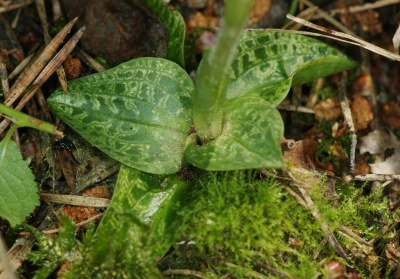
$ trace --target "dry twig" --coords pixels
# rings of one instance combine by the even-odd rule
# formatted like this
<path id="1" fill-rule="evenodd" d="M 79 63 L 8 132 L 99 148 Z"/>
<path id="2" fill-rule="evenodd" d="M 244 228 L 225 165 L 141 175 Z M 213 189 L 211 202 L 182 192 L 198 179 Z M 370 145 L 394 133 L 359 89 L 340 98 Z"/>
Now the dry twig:
<path id="1" fill-rule="evenodd" d="M 22 0 L 15 3 L 14 3 L 7 5 L 0 6 L 0 14 L 8 12 L 13 10 L 22 8 L 33 3 L 33 0 Z"/>
<path id="2" fill-rule="evenodd" d="M 25 69 L 22 75 L 17 79 L 12 87 L 11 86 L 9 97 L 5 99 L 4 105 L 10 106 L 21 96 L 24 91 L 42 70 L 51 59 L 55 53 L 58 48 L 66 37 L 76 22 L 78 18 L 75 18 L 64 27 L 54 38 L 49 45 L 47 45 L 43 51 L 38 57 L 35 62 Z"/>
<path id="3" fill-rule="evenodd" d="M 324 27 L 315 24 L 305 20 L 288 14 L 287 18 L 310 28 L 320 31 L 324 33 L 330 34 L 329 36 L 311 32 L 301 32 L 291 31 L 293 32 L 307 35 L 316 36 L 320 36 L 351 44 L 356 45 L 363 48 L 380 55 L 396 61 L 400 61 L 400 56 L 394 53 L 367 42 L 357 37 L 341 32 L 337 31 Z M 290 30 L 285 30 L 288 32 Z"/>
<path id="4" fill-rule="evenodd" d="M 304 113 L 315 114 L 315 111 L 312 109 L 307 107 L 294 105 L 282 105 L 282 104 L 278 106 L 278 109 L 281 110 L 291 111 Z"/>
<path id="5" fill-rule="evenodd" d="M 1 263 L 4 270 L 5 275 L 10 279 L 16 279 L 18 278 L 14 272 L 7 255 L 7 249 L 1 233 L 0 234 L 0 263 Z"/>
<path id="6" fill-rule="evenodd" d="M 350 152 L 350 173 L 352 174 L 354 173 L 355 163 L 355 156 L 357 141 L 356 130 L 354 124 L 350 107 L 346 92 L 347 92 L 346 87 L 347 74 L 343 73 L 339 84 L 339 95 L 340 103 L 344 117 L 345 120 L 349 128 L 350 132 L 351 141 Z"/>
<path id="7" fill-rule="evenodd" d="M 191 276 L 204 279 L 205 279 L 209 278 L 207 277 L 201 272 L 193 270 L 183 269 L 168 269 L 164 271 L 163 270 L 162 274 L 166 276 L 173 275 L 180 275 Z"/>
<path id="8" fill-rule="evenodd" d="M 5 97 L 7 97 L 9 94 L 9 86 L 7 72 L 6 64 L 2 57 L 1 53 L 0 52 L 0 74 L 1 84 L 1 88 Z"/>
<path id="9" fill-rule="evenodd" d="M 342 225 L 339 225 L 339 231 L 346 235 L 355 240 L 359 243 L 367 246 L 372 247 L 371 243 L 368 242 L 364 239 L 353 232 L 348 228 Z"/>
<path id="10" fill-rule="evenodd" d="M 349 259 L 346 253 L 337 240 L 335 236 L 331 233 L 327 224 L 327 223 L 322 221 L 321 218 L 320 213 L 318 209 L 314 204 L 311 198 L 305 190 L 299 187 L 299 190 L 312 214 L 317 221 L 321 222 L 321 228 L 324 233 L 325 234 L 330 245 L 331 245 L 338 255 L 342 257 L 347 260 Z"/>
<path id="11" fill-rule="evenodd" d="M 85 27 L 80 28 L 56 55 L 47 65 L 37 77 L 33 83 L 31 88 L 23 97 L 15 108 L 17 110 L 21 110 L 25 105 L 34 95 L 40 88 L 44 83 L 64 61 L 72 51 L 76 45 L 83 34 Z M 0 134 L 7 128 L 10 123 L 10 121 L 5 118 L 0 124 Z"/>
<path id="12" fill-rule="evenodd" d="M 64 204 L 68 205 L 83 206 L 96 207 L 101 208 L 108 207 L 110 200 L 105 198 L 90 197 L 86 196 L 69 195 L 55 194 L 41 193 L 40 195 L 42 199 L 48 202 Z"/>
<path id="13" fill-rule="evenodd" d="M 7 254 L 11 267 L 12 265 L 13 271 L 15 271 L 21 266 L 27 255 L 31 250 L 34 244 L 34 241 L 32 237 L 28 236 L 23 236 L 25 237 L 18 238 L 15 242 L 11 249 L 10 249 Z M 2 266 L 0 264 L 0 279 L 6 279 L 7 277 Z"/>
<path id="14" fill-rule="evenodd" d="M 42 26 L 43 30 L 44 38 L 46 45 L 49 45 L 51 41 L 51 37 L 48 30 L 48 24 L 46 8 L 44 0 L 35 0 L 36 5 L 39 16 Z M 66 92 L 68 91 L 66 74 L 61 64 L 60 67 L 56 69 L 57 76 L 61 86 L 65 93 Z"/>
<path id="15" fill-rule="evenodd" d="M 99 219 L 102 215 L 103 217 L 103 213 L 100 213 L 86 220 L 76 224 L 76 227 L 80 227 L 85 225 L 93 221 Z M 53 229 L 51 230 L 43 230 L 42 233 L 47 234 L 53 234 L 58 233 L 60 229 Z"/>
<path id="16" fill-rule="evenodd" d="M 357 5 L 339 9 L 334 9 L 327 12 L 332 16 L 334 16 L 338 14 L 352 13 L 356 13 L 369 10 L 381 8 L 390 5 L 399 4 L 400 0 L 381 0 L 371 3 L 366 3 L 362 5 Z M 315 17 L 312 19 L 318 19 L 321 17 Z"/>
<path id="17" fill-rule="evenodd" d="M 307 0 L 300 0 L 300 2 L 308 6 L 309 7 L 317 7 L 316 14 L 327 21 L 340 30 L 341 30 L 346 33 L 355 36 L 355 34 L 345 26 L 341 23 L 331 16 L 326 12 L 322 10 L 311 2 Z"/>

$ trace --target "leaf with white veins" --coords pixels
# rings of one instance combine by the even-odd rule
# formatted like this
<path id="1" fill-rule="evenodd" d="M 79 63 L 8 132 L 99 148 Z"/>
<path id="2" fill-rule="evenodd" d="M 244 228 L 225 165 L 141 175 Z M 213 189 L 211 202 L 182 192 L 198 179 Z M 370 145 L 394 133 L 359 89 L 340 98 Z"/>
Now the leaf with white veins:
<path id="1" fill-rule="evenodd" d="M 326 44 L 315 39 L 293 33 L 259 30 L 248 30 L 244 34 L 239 43 L 237 54 L 232 64 L 228 80 L 227 91 L 227 97 L 231 99 L 247 94 L 253 93 L 262 97 L 272 104 L 277 105 L 285 98 L 291 86 L 293 85 L 306 83 L 318 78 L 355 67 L 356 63 L 335 49 Z"/>
<path id="2" fill-rule="evenodd" d="M 191 79 L 180 66 L 168 60 L 157 58 L 139 58 L 122 64 L 104 72 L 77 79 L 69 83 L 69 91 L 67 95 L 59 89 L 48 100 L 52 110 L 66 123 L 94 145 L 113 158 L 131 167 L 147 172 L 157 174 L 169 174 L 177 172 L 181 167 L 185 143 L 192 122 L 191 115 L 192 102 L 191 97 L 193 86 Z"/>
<path id="3" fill-rule="evenodd" d="M 283 167 L 283 160 L 279 142 L 283 136 L 284 125 L 280 115 L 276 108 L 258 96 L 244 96 L 232 100 L 227 104 L 223 121 L 223 127 L 222 134 L 216 139 L 202 146 L 189 145 L 185 153 L 185 158 L 192 164 L 200 168 L 212 171 L 236 170 L 269 167 Z"/>

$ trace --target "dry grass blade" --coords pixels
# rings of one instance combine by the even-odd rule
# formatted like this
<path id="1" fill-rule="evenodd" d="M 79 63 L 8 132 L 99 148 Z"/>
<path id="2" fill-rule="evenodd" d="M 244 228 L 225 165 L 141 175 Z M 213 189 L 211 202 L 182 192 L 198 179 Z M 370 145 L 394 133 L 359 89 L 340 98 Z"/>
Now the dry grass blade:
<path id="1" fill-rule="evenodd" d="M 76 224 L 76 227 L 80 227 L 85 225 L 97 219 L 98 219 L 103 216 L 103 213 L 100 213 L 86 220 Z M 41 231 L 45 234 L 54 234 L 59 232 L 59 229 L 53 229 L 51 230 L 47 230 Z"/>
<path id="2" fill-rule="evenodd" d="M 9 95 L 9 85 L 8 81 L 7 70 L 5 61 L 2 57 L 1 52 L 0 54 L 0 74 L 1 84 L 1 88 L 5 97 Z"/>
<path id="3" fill-rule="evenodd" d="M 41 193 L 41 198 L 47 202 L 57 203 L 64 204 L 79 206 L 86 206 L 102 208 L 104 207 L 108 207 L 110 201 L 109 199 L 93 197 L 81 196 L 71 195 L 51 194 Z"/>
<path id="4" fill-rule="evenodd" d="M 9 96 L 4 103 L 6 106 L 10 106 L 21 96 L 24 91 L 42 70 L 45 66 L 50 60 L 53 56 L 58 48 L 66 37 L 76 22 L 78 18 L 75 18 L 64 27 L 54 38 L 49 45 L 47 45 L 43 51 L 36 60 L 36 61 L 26 68 L 21 76 L 17 80 L 11 88 Z"/>
<path id="5" fill-rule="evenodd" d="M 337 31 L 324 27 L 315 24 L 308 21 L 288 14 L 287 18 L 305 26 L 331 35 L 332 36 L 323 36 L 329 38 L 348 43 L 356 45 L 375 53 L 396 61 L 400 61 L 400 56 L 394 53 L 367 42 L 361 39 L 345 33 Z M 314 33 L 309 33 L 308 31 L 308 35 L 321 36 L 320 34 Z M 305 34 L 307 32 L 302 32 Z"/>
<path id="6" fill-rule="evenodd" d="M 370 247 L 373 246 L 373 245 L 353 232 L 348 228 L 342 225 L 339 225 L 339 231 L 352 238 L 355 240 L 359 243 Z"/>
<path id="7" fill-rule="evenodd" d="M 22 8 L 33 3 L 33 0 L 21 0 L 23 1 L 19 1 L 16 3 L 0 6 L 0 14 L 3 13 L 11 11 L 17 9 Z"/>
<path id="8" fill-rule="evenodd" d="M 163 270 L 163 275 L 168 276 L 179 275 L 183 275 L 200 278 L 204 279 L 209 278 L 202 273 L 198 271 L 183 269 L 168 269 L 164 271 Z"/>
<path id="9" fill-rule="evenodd" d="M 34 57 L 34 54 L 32 53 L 23 59 L 20 64 L 19 63 L 12 72 L 11 72 L 8 77 L 10 81 L 11 80 L 15 77 L 31 62 Z"/>
<path id="10" fill-rule="evenodd" d="M 38 12 L 42 26 L 43 30 L 44 38 L 46 45 L 49 45 L 51 41 L 51 37 L 48 30 L 48 25 L 47 14 L 44 0 L 37 0 L 35 1 Z M 66 93 L 67 91 L 67 81 L 66 74 L 62 66 L 62 64 L 56 71 L 58 79 L 62 88 Z"/>
<path id="11" fill-rule="evenodd" d="M 82 50 L 83 49 L 78 48 L 78 55 L 80 55 L 83 61 L 89 66 L 98 72 L 101 72 L 105 70 L 105 68 L 98 62 L 88 54 Z"/>
<path id="12" fill-rule="evenodd" d="M 329 14 L 333 16 L 341 13 L 345 14 L 346 13 L 356 13 L 369 10 L 380 8 L 390 5 L 399 4 L 400 0 L 382 0 L 372 3 L 367 3 L 363 5 L 352 6 L 340 9 L 335 9 L 328 12 Z M 316 17 L 312 19 L 318 19 L 321 17 Z"/>
<path id="13" fill-rule="evenodd" d="M 339 95 L 340 103 L 344 117 L 348 127 L 349 127 L 351 139 L 350 154 L 350 173 L 352 174 L 354 173 L 355 163 L 355 156 L 357 141 L 356 131 L 353 120 L 352 115 L 352 114 L 346 92 L 347 92 L 346 87 L 347 75 L 344 73 L 341 78 L 339 85 Z"/>
<path id="14" fill-rule="evenodd" d="M 26 258 L 27 255 L 31 250 L 34 244 L 34 241 L 32 237 L 28 236 L 23 236 L 25 237 L 18 238 L 15 242 L 11 249 L 10 248 L 7 254 L 9 261 L 14 271 L 16 271 L 22 264 Z M 1 264 L 0 267 L 0 279 L 7 278 L 3 268 Z"/>
<path id="15" fill-rule="evenodd" d="M 75 47 L 81 37 L 84 33 L 85 27 L 80 28 L 56 55 L 47 65 L 43 70 L 37 77 L 33 83 L 31 88 L 24 96 L 14 109 L 21 110 L 25 105 L 34 95 L 40 88 L 44 83 L 55 71 L 59 67 L 72 51 Z M 10 121 L 5 118 L 0 124 L 0 134 L 7 128 L 10 123 Z"/>
<path id="16" fill-rule="evenodd" d="M 317 221 L 321 222 L 321 228 L 324 233 L 325 234 L 328 241 L 328 242 L 336 252 L 338 255 L 347 260 L 349 259 L 346 253 L 334 235 L 331 233 L 327 223 L 323 221 L 322 220 L 320 213 L 318 209 L 314 204 L 314 203 L 311 198 L 305 190 L 299 187 L 298 189 L 303 197 L 303 198 L 311 212 L 313 216 Z"/>
<path id="17" fill-rule="evenodd" d="M 15 274 L 9 261 L 8 257 L 5 243 L 1 234 L 0 235 L 0 263 L 1 263 L 5 273 L 6 277 L 10 279 L 16 279 L 18 278 Z"/>

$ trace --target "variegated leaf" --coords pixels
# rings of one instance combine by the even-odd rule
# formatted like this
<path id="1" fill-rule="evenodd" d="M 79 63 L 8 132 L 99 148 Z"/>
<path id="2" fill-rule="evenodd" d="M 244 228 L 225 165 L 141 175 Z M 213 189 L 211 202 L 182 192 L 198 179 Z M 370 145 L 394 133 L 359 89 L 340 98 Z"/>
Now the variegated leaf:
<path id="1" fill-rule="evenodd" d="M 114 68 L 101 73 L 88 76 L 69 82 L 69 91 L 67 95 L 61 90 L 56 91 L 48 100 L 52 110 L 66 123 L 94 145 L 113 158 L 127 165 L 149 173 L 162 174 L 176 173 L 181 167 L 184 145 L 192 122 L 191 117 L 192 102 L 191 97 L 193 86 L 191 79 L 180 66 L 170 61 L 158 58 L 140 58 L 122 64 Z"/>
<path id="2" fill-rule="evenodd" d="M 281 150 L 278 143 L 283 136 L 283 122 L 279 113 L 274 106 L 257 96 L 244 96 L 231 100 L 227 105 L 224 118 L 222 134 L 216 139 L 202 146 L 189 145 L 185 153 L 185 158 L 192 164 L 200 168 L 212 171 L 235 170 L 268 167 L 283 167 L 283 161 Z"/>
<path id="3" fill-rule="evenodd" d="M 184 199 L 184 195 L 188 187 L 188 183 L 183 181 L 176 175 L 164 176 L 148 174 L 122 165 L 120 170 L 112 201 L 107 211 L 100 224 L 96 233 L 100 233 L 104 227 L 110 227 L 116 230 L 121 226 L 118 216 L 125 215 L 131 215 L 135 216 L 145 223 L 149 225 L 151 229 L 152 255 L 162 257 L 171 245 L 177 228 L 179 225 L 179 219 L 176 213 Z"/>
<path id="4" fill-rule="evenodd" d="M 143 0 L 144 4 L 158 17 L 166 28 L 168 33 L 168 44 L 167 57 L 168 59 L 177 63 L 184 67 L 184 48 L 185 32 L 186 28 L 184 20 L 179 12 L 172 7 L 173 6 L 169 7 L 164 4 L 162 0 Z"/>
<path id="5" fill-rule="evenodd" d="M 338 51 L 326 44 L 312 38 L 292 33 L 260 30 L 248 30 L 244 34 L 239 44 L 237 54 L 232 64 L 227 87 L 227 95 L 230 99 L 250 93 L 257 94 L 273 104 L 278 105 L 286 96 L 289 90 L 291 82 L 293 77 L 293 85 L 298 84 L 306 83 L 318 78 L 355 67 L 357 64 Z M 279 87 L 281 90 L 274 90 Z"/>

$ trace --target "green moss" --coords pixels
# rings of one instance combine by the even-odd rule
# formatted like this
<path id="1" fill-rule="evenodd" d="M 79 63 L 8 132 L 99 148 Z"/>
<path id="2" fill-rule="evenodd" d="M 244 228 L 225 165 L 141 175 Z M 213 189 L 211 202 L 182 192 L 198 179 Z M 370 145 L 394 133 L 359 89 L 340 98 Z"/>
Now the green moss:
<path id="1" fill-rule="evenodd" d="M 324 236 L 308 211 L 301 206 L 288 195 L 278 183 L 270 179 L 264 180 L 257 180 L 252 173 L 241 173 L 225 174 L 211 174 L 207 182 L 202 183 L 193 195 L 195 201 L 181 213 L 185 219 L 181 239 L 191 240 L 196 243 L 195 247 L 198 251 L 197 259 L 205 260 L 206 264 L 201 265 L 204 272 L 219 275 L 228 272 L 238 278 L 253 278 L 255 271 L 268 275 L 272 275 L 261 268 L 257 261 L 281 272 L 287 273 L 300 278 L 311 278 L 319 269 L 319 264 L 312 260 L 312 254 L 318 247 Z M 167 267 L 174 268 L 193 268 L 192 264 L 197 261 L 184 253 L 183 249 L 178 249 L 180 254 L 180 260 L 174 259 L 174 264 Z M 185 267 L 185 261 L 181 257 L 189 259 Z M 191 250 L 191 255 L 196 254 Z"/>
<path id="2" fill-rule="evenodd" d="M 39 264 L 42 268 L 35 273 L 35 278 L 46 278 L 62 264 L 66 264 L 70 267 L 62 273 L 61 278 L 71 279 L 74 278 L 90 279 L 95 278 L 129 278 L 134 279 L 161 278 L 161 275 L 154 261 L 150 255 L 151 251 L 148 239 L 149 229 L 135 218 L 130 215 L 121 215 L 119 219 L 120 228 L 117 230 L 110 228 L 104 228 L 101 232 L 96 234 L 93 227 L 89 228 L 85 234 L 81 242 L 76 239 L 75 232 L 75 227 L 69 220 L 65 219 L 59 237 L 53 239 L 38 232 L 33 229 L 33 231 L 38 240 L 39 250 L 30 255 L 30 259 L 35 263 Z"/>
<path id="3" fill-rule="evenodd" d="M 328 182 L 322 179 L 309 193 L 321 214 L 322 220 L 317 222 L 310 213 L 288 194 L 281 184 L 271 179 L 262 180 L 251 172 L 236 172 L 238 173 L 211 174 L 192 194 L 192 203 L 180 213 L 185 217 L 179 241 L 193 241 L 194 244 L 178 245 L 173 253 L 169 255 L 160 263 L 161 269 L 191 269 L 201 271 L 211 278 L 219 278 L 228 273 L 234 278 L 256 278 L 261 275 L 270 278 L 278 275 L 272 272 L 281 272 L 295 278 L 310 278 L 319 273 L 326 274 L 323 268 L 324 263 L 337 256 L 335 252 L 324 240 L 325 236 L 321 230 L 321 222 L 325 222 L 347 252 L 351 260 L 343 261 L 349 270 L 355 270 L 361 274 L 378 274 L 382 268 L 373 249 L 358 244 L 355 240 L 338 233 L 338 225 L 344 225 L 368 241 L 379 235 L 380 228 L 389 222 L 390 218 L 387 207 L 387 199 L 382 191 L 366 191 L 366 187 L 357 187 L 353 185 L 338 185 L 338 195 L 328 195 Z M 262 264 L 275 271 L 267 271 Z"/>

